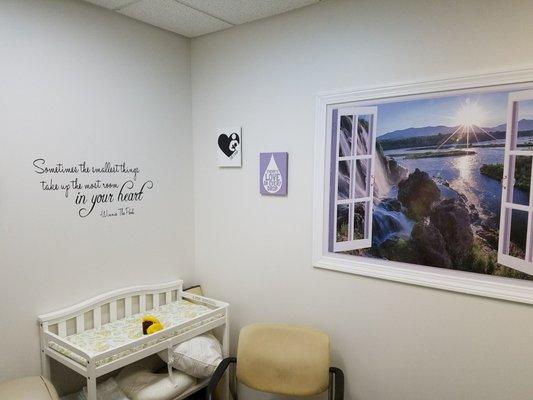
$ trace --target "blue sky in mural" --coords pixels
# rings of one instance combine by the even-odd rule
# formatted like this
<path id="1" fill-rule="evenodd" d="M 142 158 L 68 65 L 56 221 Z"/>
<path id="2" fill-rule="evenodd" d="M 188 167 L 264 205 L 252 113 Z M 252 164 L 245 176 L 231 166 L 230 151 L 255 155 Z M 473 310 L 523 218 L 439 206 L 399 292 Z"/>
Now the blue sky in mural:
<path id="1" fill-rule="evenodd" d="M 392 131 L 416 127 L 437 126 L 442 125 L 451 127 L 461 125 L 465 119 L 469 119 L 476 125 L 483 127 L 492 127 L 505 123 L 506 119 L 508 92 L 494 92 L 490 93 L 477 93 L 448 97 L 386 103 L 378 105 L 378 136 Z M 521 104 L 519 119 L 524 118 L 528 119 L 533 118 L 533 100 Z"/>

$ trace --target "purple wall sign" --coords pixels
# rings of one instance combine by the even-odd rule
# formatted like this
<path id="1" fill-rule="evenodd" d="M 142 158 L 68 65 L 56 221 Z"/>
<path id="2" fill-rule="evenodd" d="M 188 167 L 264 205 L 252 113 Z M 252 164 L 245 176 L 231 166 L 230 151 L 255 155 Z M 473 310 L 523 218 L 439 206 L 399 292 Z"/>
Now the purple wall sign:
<path id="1" fill-rule="evenodd" d="M 288 153 L 284 152 L 277 152 L 273 153 L 260 153 L 260 174 L 259 178 L 260 182 L 260 193 L 263 195 L 286 196 L 287 192 L 288 162 Z"/>

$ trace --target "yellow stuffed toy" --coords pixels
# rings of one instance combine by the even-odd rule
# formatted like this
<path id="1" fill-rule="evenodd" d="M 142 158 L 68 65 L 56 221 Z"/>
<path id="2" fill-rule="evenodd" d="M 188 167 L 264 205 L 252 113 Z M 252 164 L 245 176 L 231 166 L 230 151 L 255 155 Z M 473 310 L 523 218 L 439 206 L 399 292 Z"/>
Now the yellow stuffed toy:
<path id="1" fill-rule="evenodd" d="M 164 328 L 163 324 L 154 316 L 152 315 L 148 315 L 143 317 L 142 324 L 143 335 L 151 334 L 164 329 Z"/>

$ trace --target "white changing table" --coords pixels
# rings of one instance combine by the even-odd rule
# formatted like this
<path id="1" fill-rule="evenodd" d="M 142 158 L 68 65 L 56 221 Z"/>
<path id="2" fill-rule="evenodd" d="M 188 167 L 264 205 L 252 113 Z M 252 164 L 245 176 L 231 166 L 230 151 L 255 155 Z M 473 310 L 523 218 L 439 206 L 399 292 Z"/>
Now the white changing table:
<path id="1" fill-rule="evenodd" d="M 224 358 L 228 356 L 229 346 L 228 304 L 201 296 L 184 292 L 182 288 L 183 281 L 179 280 L 170 283 L 125 288 L 106 293 L 70 307 L 54 312 L 39 316 L 42 375 L 50 379 L 50 357 L 87 378 L 88 400 L 96 400 L 96 379 L 103 375 L 196 336 L 215 329 L 219 330 Z M 150 335 L 142 335 L 142 315 L 153 314 L 159 317 L 165 326 L 163 330 Z M 208 379 L 201 381 L 174 400 L 181 399 L 208 385 Z M 228 378 L 224 383 L 225 398 L 229 396 Z"/>

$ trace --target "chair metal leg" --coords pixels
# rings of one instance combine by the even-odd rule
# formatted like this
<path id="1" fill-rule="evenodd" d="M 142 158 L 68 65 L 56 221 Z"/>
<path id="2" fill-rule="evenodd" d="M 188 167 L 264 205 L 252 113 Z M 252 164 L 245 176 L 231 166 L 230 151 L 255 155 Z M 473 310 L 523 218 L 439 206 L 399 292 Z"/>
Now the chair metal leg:
<path id="1" fill-rule="evenodd" d="M 342 370 L 338 368 L 334 367 L 330 367 L 329 372 L 330 370 L 330 377 L 329 398 L 330 400 L 334 399 L 335 400 L 344 400 L 344 374 Z"/>
<path id="2" fill-rule="evenodd" d="M 227 357 L 221 362 L 213 374 L 210 380 L 206 390 L 206 400 L 213 400 L 215 391 L 218 384 L 223 378 L 225 373 L 228 368 L 230 364 L 238 362 L 235 357 Z"/>

